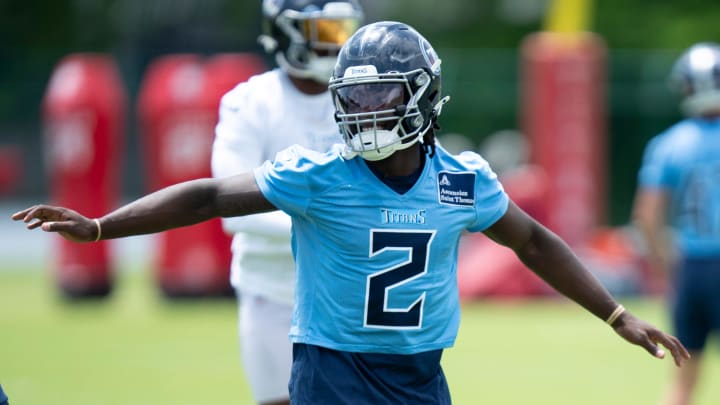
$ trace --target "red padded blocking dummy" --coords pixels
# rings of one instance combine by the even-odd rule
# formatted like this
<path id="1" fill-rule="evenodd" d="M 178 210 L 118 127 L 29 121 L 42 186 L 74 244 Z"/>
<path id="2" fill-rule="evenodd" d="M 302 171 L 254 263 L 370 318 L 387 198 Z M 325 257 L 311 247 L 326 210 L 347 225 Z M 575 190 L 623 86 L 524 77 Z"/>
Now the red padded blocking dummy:
<path id="1" fill-rule="evenodd" d="M 46 162 L 51 200 L 56 204 L 70 207 L 89 217 L 99 217 L 117 206 L 120 194 L 121 162 L 123 158 L 127 97 L 113 57 L 101 54 L 71 54 L 60 61 L 52 74 L 42 105 Z M 77 297 L 105 296 L 111 292 L 113 284 L 109 242 L 102 241 L 95 243 L 79 244 L 57 237 L 54 246 L 55 251 L 53 264 L 59 289 L 68 296 Z"/>
<path id="2" fill-rule="evenodd" d="M 138 106 L 146 171 L 150 192 L 183 181 L 211 176 L 210 161 L 215 126 L 217 122 L 219 102 L 223 94 L 239 83 L 265 69 L 259 57 L 249 54 L 223 54 L 207 59 L 195 54 L 176 54 L 158 58 L 148 68 L 140 90 Z M 229 283 L 230 251 L 231 238 L 223 232 L 219 218 L 196 225 L 167 231 L 157 235 L 157 248 L 154 254 L 154 269 L 159 287 L 168 297 L 201 297 L 233 294 Z"/>

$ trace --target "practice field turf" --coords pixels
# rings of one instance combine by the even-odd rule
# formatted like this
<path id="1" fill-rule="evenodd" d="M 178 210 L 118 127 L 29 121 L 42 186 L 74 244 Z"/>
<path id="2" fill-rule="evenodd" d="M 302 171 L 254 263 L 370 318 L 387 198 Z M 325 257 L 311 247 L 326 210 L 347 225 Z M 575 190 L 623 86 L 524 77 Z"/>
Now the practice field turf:
<path id="1" fill-rule="evenodd" d="M 124 273 L 112 298 L 102 302 L 67 303 L 57 298 L 50 277 L 41 271 L 0 271 L 0 382 L 14 405 L 226 405 L 251 403 L 240 365 L 236 337 L 236 308 L 233 300 L 169 302 L 158 296 L 149 277 L 142 272 Z M 480 302 L 465 305 L 460 334 L 455 348 L 446 351 L 443 362 L 455 404 L 656 404 L 672 369 L 671 361 L 654 359 L 640 348 L 626 344 L 601 322 L 565 300 L 551 299 L 540 301 L 501 302 Z M 720 404 L 720 384 L 714 384 L 720 377 L 720 356 L 713 346 L 699 393 L 697 405 Z M 664 325 L 662 306 L 652 301 L 622 300 L 627 307 L 653 322 Z"/>

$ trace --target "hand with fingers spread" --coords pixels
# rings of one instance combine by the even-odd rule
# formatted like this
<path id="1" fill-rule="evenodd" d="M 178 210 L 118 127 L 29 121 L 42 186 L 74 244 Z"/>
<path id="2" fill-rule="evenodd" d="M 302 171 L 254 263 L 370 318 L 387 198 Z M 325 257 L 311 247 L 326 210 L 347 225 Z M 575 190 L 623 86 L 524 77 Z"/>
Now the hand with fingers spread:
<path id="1" fill-rule="evenodd" d="M 665 351 L 657 345 L 661 345 L 670 351 L 677 366 L 680 367 L 684 362 L 690 358 L 690 354 L 677 338 L 665 333 L 646 322 L 636 317 L 628 312 L 623 312 L 611 325 L 616 332 L 627 341 L 645 348 L 652 355 L 661 359 L 665 357 Z"/>
<path id="2" fill-rule="evenodd" d="M 40 227 L 43 231 L 50 232 L 56 232 L 66 239 L 76 242 L 86 242 L 99 241 L 101 234 L 101 230 L 99 220 L 90 219 L 72 210 L 62 207 L 46 205 L 35 205 L 12 215 L 12 219 L 17 221 L 21 220 L 27 224 L 27 228 L 32 230 Z"/>

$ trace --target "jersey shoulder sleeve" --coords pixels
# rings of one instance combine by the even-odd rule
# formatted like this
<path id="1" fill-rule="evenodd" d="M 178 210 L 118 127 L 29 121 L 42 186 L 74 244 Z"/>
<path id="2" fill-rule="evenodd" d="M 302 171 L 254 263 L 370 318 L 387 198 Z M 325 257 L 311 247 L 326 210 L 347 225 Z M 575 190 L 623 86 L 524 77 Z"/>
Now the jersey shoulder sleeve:
<path id="1" fill-rule="evenodd" d="M 326 190 L 335 186 L 335 182 L 338 172 L 346 171 L 341 145 L 336 145 L 327 152 L 319 152 L 298 145 L 294 145 L 277 153 L 274 159 L 267 161 L 254 170 L 255 179 L 263 195 L 279 209 L 291 215 L 304 215 L 314 199 L 324 194 Z"/>
<path id="2" fill-rule="evenodd" d="M 652 138 L 647 144 L 644 151 L 641 165 L 637 178 L 639 187 L 648 188 L 669 188 L 673 187 L 675 177 L 675 166 L 678 161 L 678 158 L 686 148 L 685 143 L 694 137 L 700 129 L 693 120 L 683 120 Z"/>
<path id="3" fill-rule="evenodd" d="M 475 183 L 474 190 L 475 200 L 474 205 L 476 213 L 476 221 L 468 227 L 468 230 L 474 232 L 483 231 L 489 227 L 502 217 L 507 210 L 509 202 L 509 198 L 498 178 L 497 174 L 493 171 L 488 162 L 477 153 L 467 151 L 455 156 L 461 170 L 472 172 L 475 176 Z"/>

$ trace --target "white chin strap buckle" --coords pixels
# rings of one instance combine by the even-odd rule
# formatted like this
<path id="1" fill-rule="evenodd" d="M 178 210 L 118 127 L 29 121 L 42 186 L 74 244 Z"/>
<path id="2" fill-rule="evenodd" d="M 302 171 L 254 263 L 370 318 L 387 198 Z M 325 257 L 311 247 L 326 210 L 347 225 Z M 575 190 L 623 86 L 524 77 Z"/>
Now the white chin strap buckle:
<path id="1" fill-rule="evenodd" d="M 433 108 L 433 112 L 435 116 L 436 117 L 440 116 L 443 106 L 449 102 L 450 98 L 450 96 L 449 95 L 440 99 Z"/>

